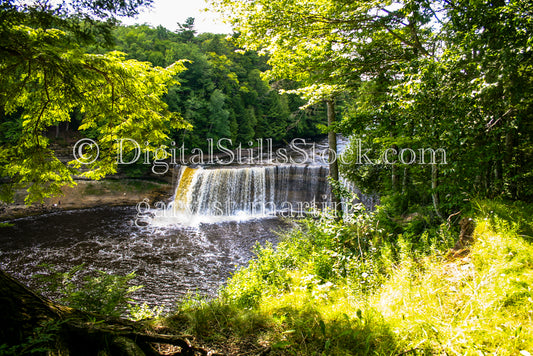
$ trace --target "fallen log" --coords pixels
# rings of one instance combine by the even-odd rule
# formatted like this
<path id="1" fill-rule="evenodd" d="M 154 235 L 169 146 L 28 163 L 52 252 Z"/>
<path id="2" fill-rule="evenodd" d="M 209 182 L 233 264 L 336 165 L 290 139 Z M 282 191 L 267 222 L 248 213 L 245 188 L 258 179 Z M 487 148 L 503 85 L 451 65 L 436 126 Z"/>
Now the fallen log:
<path id="1" fill-rule="evenodd" d="M 60 355 L 120 355 L 131 356 L 162 355 L 155 349 L 154 344 L 164 344 L 176 346 L 177 351 L 172 355 L 207 355 L 204 349 L 192 346 L 185 336 L 160 334 L 150 331 L 146 324 L 142 322 L 134 322 L 126 319 L 106 317 L 98 314 L 85 312 L 56 303 L 33 291 L 7 274 L 0 270 L 0 346 L 0 353 L 14 354 L 19 355 L 39 352 L 43 354 Z"/>

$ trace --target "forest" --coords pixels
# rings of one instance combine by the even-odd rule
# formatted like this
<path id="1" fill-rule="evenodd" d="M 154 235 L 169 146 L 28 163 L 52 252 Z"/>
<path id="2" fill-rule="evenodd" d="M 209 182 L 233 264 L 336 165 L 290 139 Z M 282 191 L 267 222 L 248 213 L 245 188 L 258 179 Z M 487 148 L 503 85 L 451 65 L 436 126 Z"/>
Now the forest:
<path id="1" fill-rule="evenodd" d="M 236 145 L 254 146 L 262 138 L 282 147 L 295 138 L 328 139 L 329 162 L 322 167 L 180 167 L 171 202 L 192 208 L 192 213 L 172 208 L 181 217 L 170 225 L 157 220 L 158 211 L 149 211 L 153 230 L 128 225 L 116 246 L 135 245 L 135 238 L 154 251 L 135 265 L 164 270 L 177 261 L 165 258 L 157 235 L 198 242 L 202 249 L 186 251 L 185 264 L 207 268 L 200 275 L 215 273 L 202 258 L 235 250 L 212 263 L 225 273 L 209 293 L 194 292 L 194 285 L 170 305 L 139 299 L 141 267 L 125 275 L 97 267 L 78 257 L 33 269 L 34 262 L 20 262 L 37 282 L 29 288 L 8 273 L 17 262 L 6 262 L 16 248 L 24 256 L 12 261 L 28 261 L 35 254 L 26 251 L 40 234 L 28 236 L 28 246 L 15 247 L 14 234 L 24 224 L 36 224 L 40 217 L 0 222 L 0 253 L 7 257 L 0 265 L 0 355 L 46 354 L 99 355 L 512 355 L 530 356 L 533 352 L 533 204 L 533 4 L 525 0 L 338 1 L 332 0 L 207 0 L 207 7 L 232 25 L 232 35 L 197 33 L 192 16 L 172 29 L 147 25 L 121 26 L 120 18 L 134 15 L 153 2 L 149 0 L 77 0 L 69 2 L 5 0 L 0 6 L 0 198 L 5 210 L 22 191 L 27 205 L 40 204 L 65 192 L 64 188 L 115 177 L 121 180 L 150 178 L 150 165 L 118 165 L 117 148 L 134 156 L 134 146 L 119 146 L 123 137 L 143 144 L 152 154 L 162 147 L 206 148 L 210 140 L 230 139 Z M 301 219 L 255 216 L 243 223 L 238 212 L 217 221 L 207 208 L 217 196 L 240 203 L 280 204 L 279 196 L 306 196 L 302 191 L 326 186 L 332 208 Z M 82 137 L 98 143 L 97 160 L 85 163 L 61 155 Z M 92 231 L 72 237 L 72 245 L 97 239 Z M 342 153 L 337 150 L 340 137 L 350 139 Z M 161 293 L 171 285 L 168 278 L 156 287 Z M 365 205 L 365 197 L 377 197 L 378 204 Z M 240 233 L 251 245 L 238 245 Z M 264 234 L 265 226 L 276 226 L 275 232 Z M 125 262 L 131 249 L 119 251 Z M 235 243 L 226 246 L 215 235 Z M 84 155 L 96 154 L 91 144 Z M 227 261 L 239 263 L 225 271 Z M 175 227 L 194 220 L 200 224 Z M 208 250 L 218 243 L 220 250 Z"/>
<path id="2" fill-rule="evenodd" d="M 265 71 L 268 67 L 266 58 L 253 51 L 238 51 L 236 46 L 224 35 L 205 34 L 195 35 L 194 18 L 189 18 L 185 24 L 179 24 L 180 28 L 177 32 L 170 31 L 160 26 L 154 29 L 146 25 L 117 28 L 114 33 L 115 40 L 114 49 L 128 54 L 128 58 L 150 62 L 153 66 L 165 67 L 179 60 L 187 60 L 186 66 L 187 70 L 179 76 L 180 85 L 169 87 L 164 99 L 172 112 L 180 113 L 185 120 L 192 125 L 194 129 L 173 132 L 170 137 L 178 143 L 190 148 L 206 147 L 206 139 L 212 138 L 216 142 L 221 138 L 230 138 L 232 142 L 245 144 L 257 138 L 271 138 L 278 143 L 297 137 L 311 137 L 321 134 L 316 124 L 324 121 L 320 109 L 302 111 L 298 109 L 306 102 L 295 94 L 280 95 L 276 89 L 279 83 L 271 83 L 261 78 L 261 72 Z"/>

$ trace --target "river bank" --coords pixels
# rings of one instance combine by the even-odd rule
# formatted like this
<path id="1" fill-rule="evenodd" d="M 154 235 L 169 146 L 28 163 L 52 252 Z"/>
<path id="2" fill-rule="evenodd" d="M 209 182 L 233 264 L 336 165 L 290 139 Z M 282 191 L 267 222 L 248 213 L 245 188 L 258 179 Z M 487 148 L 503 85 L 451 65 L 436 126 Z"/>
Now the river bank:
<path id="1" fill-rule="evenodd" d="M 29 216 L 38 215 L 55 211 L 72 210 L 105 206 L 133 206 L 147 198 L 150 204 L 159 201 L 166 201 L 172 196 L 174 188 L 172 182 L 168 182 L 163 180 L 137 179 L 119 178 L 121 179 L 107 179 L 99 181 L 77 180 L 75 186 L 71 187 L 63 187 L 61 196 L 46 199 L 41 203 L 34 203 L 30 205 L 23 204 L 25 196 L 24 191 L 17 192 L 13 203 L 0 205 L 0 221 L 4 221 Z"/>

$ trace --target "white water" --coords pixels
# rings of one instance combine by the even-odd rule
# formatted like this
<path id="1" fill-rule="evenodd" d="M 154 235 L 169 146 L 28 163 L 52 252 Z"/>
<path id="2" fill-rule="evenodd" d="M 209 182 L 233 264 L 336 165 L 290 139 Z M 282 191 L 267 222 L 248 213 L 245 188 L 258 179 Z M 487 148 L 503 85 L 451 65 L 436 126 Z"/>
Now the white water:
<path id="1" fill-rule="evenodd" d="M 312 204 L 319 204 L 328 201 L 329 193 L 327 182 L 327 168 L 322 166 L 286 166 L 246 167 L 210 169 L 194 168 L 183 166 L 179 168 L 179 178 L 174 196 L 167 209 L 158 211 L 152 224 L 163 225 L 175 223 L 185 225 L 197 225 L 201 223 L 211 223 L 225 221 L 240 221 L 275 216 L 281 213 L 300 213 L 310 208 Z"/>
<path id="2" fill-rule="evenodd" d="M 276 165 L 237 167 L 195 168 L 183 166 L 177 168 L 177 181 L 174 195 L 167 207 L 154 211 L 155 218 L 150 223 L 154 226 L 182 225 L 197 226 L 202 223 L 215 223 L 227 221 L 243 221 L 280 215 L 284 216 L 301 217 L 306 213 L 325 209 L 330 201 L 331 192 L 327 181 L 328 167 L 324 164 Z M 342 183 L 359 198 L 355 199 L 363 202 L 369 209 L 373 209 L 375 202 L 373 197 L 364 197 L 352 183 L 341 178 Z M 318 144 L 310 151 L 319 156 L 323 155 L 323 150 L 328 148 L 326 143 Z M 339 152 L 343 151 L 348 143 L 348 139 L 339 139 Z"/>

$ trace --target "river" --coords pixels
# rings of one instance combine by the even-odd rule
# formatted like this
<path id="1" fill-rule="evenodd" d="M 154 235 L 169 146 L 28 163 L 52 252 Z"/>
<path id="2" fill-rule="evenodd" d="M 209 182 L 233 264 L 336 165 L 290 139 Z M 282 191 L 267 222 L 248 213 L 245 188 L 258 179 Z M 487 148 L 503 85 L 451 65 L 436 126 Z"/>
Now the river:
<path id="1" fill-rule="evenodd" d="M 135 300 L 153 305 L 163 305 L 169 308 L 188 293 L 194 293 L 209 296 L 215 295 L 218 289 L 237 267 L 243 265 L 253 256 L 252 249 L 257 242 L 263 244 L 267 241 L 276 243 L 277 239 L 275 232 L 287 227 L 287 223 L 276 217 L 238 221 L 219 222 L 215 224 L 200 224 L 193 226 L 170 225 L 154 229 L 150 226 L 140 227 L 134 223 L 138 212 L 132 207 L 104 207 L 98 208 L 52 213 L 34 217 L 23 218 L 11 221 L 14 226 L 0 228 L 0 268 L 34 288 L 39 289 L 38 281 L 30 276 L 45 271 L 40 265 L 44 263 L 53 265 L 62 272 L 80 264 L 85 263 L 84 274 L 98 269 L 112 274 L 125 275 L 135 270 L 136 276 L 132 284 L 145 286 L 134 294 Z"/>

